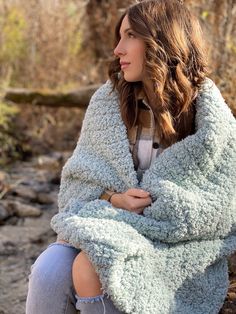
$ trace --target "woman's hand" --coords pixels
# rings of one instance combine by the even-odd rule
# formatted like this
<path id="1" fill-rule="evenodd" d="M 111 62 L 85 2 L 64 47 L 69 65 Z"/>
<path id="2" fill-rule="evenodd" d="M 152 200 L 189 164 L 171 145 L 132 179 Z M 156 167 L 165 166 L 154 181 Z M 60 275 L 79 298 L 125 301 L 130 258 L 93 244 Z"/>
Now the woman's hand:
<path id="1" fill-rule="evenodd" d="M 110 199 L 110 203 L 115 207 L 120 208 L 140 214 L 142 213 L 144 208 L 150 205 L 152 201 L 150 195 L 150 193 L 143 190 L 139 189 L 132 188 L 123 193 L 116 193 L 112 195 Z"/>

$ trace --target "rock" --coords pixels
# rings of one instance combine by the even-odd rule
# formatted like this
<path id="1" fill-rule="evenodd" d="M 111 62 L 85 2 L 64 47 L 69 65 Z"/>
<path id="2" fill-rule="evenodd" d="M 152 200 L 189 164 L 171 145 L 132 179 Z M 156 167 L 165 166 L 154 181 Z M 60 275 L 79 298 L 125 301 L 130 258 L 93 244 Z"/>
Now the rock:
<path id="1" fill-rule="evenodd" d="M 60 184 L 61 176 L 61 170 L 59 171 L 54 173 L 51 177 L 49 181 L 51 183 L 55 185 L 59 185 Z"/>
<path id="2" fill-rule="evenodd" d="M 235 307 L 234 303 L 226 302 L 228 303 L 225 303 L 223 307 L 219 313 L 220 314 L 234 314 L 236 313 L 235 311 Z"/>
<path id="3" fill-rule="evenodd" d="M 30 242 L 36 244 L 41 244 L 46 242 L 48 240 L 46 239 L 54 238 L 56 237 L 56 233 L 51 229 L 50 228 L 46 231 L 45 231 L 36 237 L 35 236 L 30 238 Z"/>
<path id="4" fill-rule="evenodd" d="M 19 185 L 18 186 L 13 188 L 12 193 L 13 194 L 19 195 L 21 197 L 26 198 L 30 200 L 35 200 L 37 196 L 36 192 L 31 188 L 29 186 Z"/>
<path id="5" fill-rule="evenodd" d="M 41 215 L 42 213 L 40 209 L 36 207 L 31 206 L 17 201 L 10 201 L 8 202 L 9 206 L 18 217 L 37 217 Z"/>
<path id="6" fill-rule="evenodd" d="M 37 217 L 41 215 L 42 213 L 40 209 L 36 207 L 31 206 L 20 203 L 17 203 L 15 208 L 16 214 L 17 216 L 22 217 Z"/>
<path id="7" fill-rule="evenodd" d="M 0 194 L 4 197 L 0 200 L 0 314 L 21 314 L 25 313 L 25 306 L 28 282 L 28 276 L 30 272 L 30 267 L 39 255 L 48 245 L 56 240 L 56 235 L 50 227 L 50 222 L 51 218 L 57 211 L 56 205 L 59 179 L 61 169 L 54 168 L 52 155 L 50 154 L 48 159 L 46 158 L 40 160 L 49 165 L 47 169 L 40 166 L 32 160 L 24 162 L 21 161 L 14 164 L 9 167 L 9 174 L 3 174 L 0 170 L 1 176 L 0 185 L 2 184 L 3 190 L 0 186 Z M 60 155 L 54 155 L 55 167 L 59 164 Z"/>
<path id="8" fill-rule="evenodd" d="M 0 203 L 1 206 L 7 211 L 8 215 L 8 217 L 15 215 L 14 214 L 14 210 L 10 204 L 9 205 L 10 201 L 6 200 L 1 200 Z"/>
<path id="9" fill-rule="evenodd" d="M 232 274 L 236 275 L 236 253 L 232 255 L 228 258 L 229 270 Z"/>
<path id="10" fill-rule="evenodd" d="M 2 224 L 4 220 L 5 220 L 11 216 L 9 212 L 7 210 L 4 205 L 0 204 L 0 224 Z"/>
<path id="11" fill-rule="evenodd" d="M 51 158 L 47 156 L 39 156 L 37 159 L 39 168 L 43 169 L 47 169 L 53 167 L 51 168 L 57 167 L 57 160 L 56 160 L 53 158 Z"/>
<path id="12" fill-rule="evenodd" d="M 228 296 L 228 299 L 232 301 L 236 301 L 236 293 L 234 292 L 229 292 L 227 296 Z"/>
<path id="13" fill-rule="evenodd" d="M 0 182 L 2 182 L 6 180 L 9 176 L 6 172 L 2 171 L 0 171 Z"/>
<path id="14" fill-rule="evenodd" d="M 3 197 L 8 191 L 10 187 L 9 186 L 9 176 L 6 172 L 2 171 L 0 171 L 0 199 L 3 198 Z"/>
<path id="15" fill-rule="evenodd" d="M 13 255 L 15 254 L 17 250 L 16 249 L 16 244 L 11 241 L 7 240 L 3 241 L 0 238 L 0 256 L 4 256 Z"/>
<path id="16" fill-rule="evenodd" d="M 19 217 L 13 216 L 8 219 L 7 220 L 5 223 L 6 225 L 10 225 L 14 226 L 18 225 L 19 221 Z"/>
<path id="17" fill-rule="evenodd" d="M 38 193 L 37 197 L 37 201 L 41 204 L 52 204 L 56 202 L 56 200 L 54 196 L 49 193 Z"/>
<path id="18" fill-rule="evenodd" d="M 37 197 L 36 201 L 37 201 L 42 197 L 40 196 L 46 194 L 48 195 L 52 195 L 58 190 L 58 186 L 54 186 L 51 184 L 46 183 L 48 182 L 40 182 L 40 184 L 35 185 L 34 190 L 35 190 L 37 194 Z M 46 178 L 49 180 L 50 180 L 50 177 Z"/>
<path id="19" fill-rule="evenodd" d="M 53 155 L 48 155 L 44 156 L 44 155 L 38 157 L 37 160 L 38 167 L 41 169 L 57 169 L 59 168 L 61 164 L 62 156 L 59 154 L 51 154 Z"/>
<path id="20" fill-rule="evenodd" d="M 232 291 L 230 290 L 235 290 L 236 293 L 236 280 L 235 283 L 232 279 L 232 282 L 231 282 L 229 290 Z"/>

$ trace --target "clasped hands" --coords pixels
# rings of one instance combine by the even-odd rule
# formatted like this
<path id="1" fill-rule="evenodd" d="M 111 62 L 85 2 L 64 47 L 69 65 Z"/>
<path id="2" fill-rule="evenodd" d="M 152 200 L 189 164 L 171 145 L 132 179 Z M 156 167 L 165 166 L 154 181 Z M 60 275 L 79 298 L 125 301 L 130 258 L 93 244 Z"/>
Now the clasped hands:
<path id="1" fill-rule="evenodd" d="M 110 199 L 110 203 L 115 207 L 124 209 L 135 213 L 140 214 L 142 213 L 144 208 L 148 206 L 152 203 L 152 200 L 150 196 L 150 193 L 141 189 L 134 188 L 130 188 L 132 189 L 128 189 L 126 192 L 120 193 L 116 193 L 112 195 Z"/>

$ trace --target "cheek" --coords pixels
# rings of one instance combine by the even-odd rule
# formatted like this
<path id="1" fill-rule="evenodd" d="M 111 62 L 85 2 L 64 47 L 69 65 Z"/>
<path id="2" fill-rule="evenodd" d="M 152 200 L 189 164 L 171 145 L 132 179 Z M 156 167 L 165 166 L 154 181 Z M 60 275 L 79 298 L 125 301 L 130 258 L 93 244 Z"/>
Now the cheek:
<path id="1" fill-rule="evenodd" d="M 137 52 L 136 56 L 137 55 L 138 62 L 142 68 L 144 66 L 145 54 L 145 50 L 143 46 L 139 46 L 136 52 Z"/>

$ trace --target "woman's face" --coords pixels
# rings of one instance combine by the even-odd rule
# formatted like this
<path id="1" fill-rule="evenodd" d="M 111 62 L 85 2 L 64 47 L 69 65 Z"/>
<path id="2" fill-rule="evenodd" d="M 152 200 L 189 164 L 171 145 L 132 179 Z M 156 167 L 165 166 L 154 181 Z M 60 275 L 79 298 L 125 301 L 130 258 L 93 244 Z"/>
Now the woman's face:
<path id="1" fill-rule="evenodd" d="M 129 82 L 142 81 L 143 76 L 144 72 L 143 73 L 144 63 L 145 49 L 145 45 L 144 41 L 140 38 L 136 36 L 135 32 L 131 28 L 128 19 L 127 14 L 123 20 L 120 29 L 120 40 L 118 44 L 114 50 L 114 54 L 120 59 L 121 69 L 123 71 L 124 79 Z"/>

